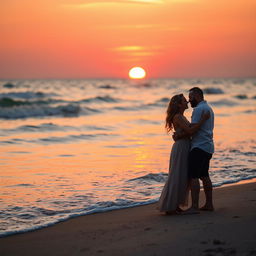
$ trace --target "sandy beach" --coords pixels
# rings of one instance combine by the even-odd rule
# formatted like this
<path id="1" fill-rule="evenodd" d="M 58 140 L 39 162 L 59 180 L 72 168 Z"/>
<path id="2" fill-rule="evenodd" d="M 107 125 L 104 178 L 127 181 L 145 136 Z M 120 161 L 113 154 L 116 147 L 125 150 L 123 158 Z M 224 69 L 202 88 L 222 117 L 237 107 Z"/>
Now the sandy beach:
<path id="1" fill-rule="evenodd" d="M 78 217 L 37 231 L 6 237 L 0 239 L 0 255 L 4 256 L 15 255 L 206 255 L 256 255 L 256 182 L 253 183 L 241 184 L 214 189 L 215 212 L 202 212 L 197 215 L 179 215 L 169 216 L 161 215 L 156 209 L 156 204 L 149 205 L 114 211 Z"/>

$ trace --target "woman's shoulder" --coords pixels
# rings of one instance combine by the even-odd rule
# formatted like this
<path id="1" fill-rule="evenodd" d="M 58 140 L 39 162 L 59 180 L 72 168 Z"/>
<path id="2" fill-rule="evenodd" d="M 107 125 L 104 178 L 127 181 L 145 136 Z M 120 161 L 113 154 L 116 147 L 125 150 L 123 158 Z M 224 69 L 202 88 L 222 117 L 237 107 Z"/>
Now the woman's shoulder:
<path id="1" fill-rule="evenodd" d="M 189 124 L 189 122 L 185 116 L 179 113 L 178 113 L 174 116 L 173 121 L 176 123 L 182 123 L 180 122 L 185 123 Z"/>
<path id="2" fill-rule="evenodd" d="M 180 113 L 179 113 L 175 114 L 175 116 L 173 117 L 173 121 L 176 123 L 184 122 L 188 122 L 188 121 L 185 116 Z"/>

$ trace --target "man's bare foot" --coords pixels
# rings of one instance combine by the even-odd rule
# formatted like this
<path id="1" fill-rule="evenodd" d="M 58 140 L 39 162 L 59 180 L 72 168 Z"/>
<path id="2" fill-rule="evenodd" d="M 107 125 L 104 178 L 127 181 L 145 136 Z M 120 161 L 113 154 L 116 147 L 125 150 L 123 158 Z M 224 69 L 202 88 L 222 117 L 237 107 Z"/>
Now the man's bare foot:
<path id="1" fill-rule="evenodd" d="M 182 212 L 182 215 L 193 214 L 199 214 L 200 213 L 199 209 L 197 209 L 192 207 Z"/>
<path id="2" fill-rule="evenodd" d="M 205 205 L 199 209 L 202 211 L 214 211 L 214 207 L 213 206 L 209 206 Z"/>
<path id="3" fill-rule="evenodd" d="M 177 207 L 176 212 L 181 213 L 184 211 L 185 210 L 183 210 L 179 207 Z"/>

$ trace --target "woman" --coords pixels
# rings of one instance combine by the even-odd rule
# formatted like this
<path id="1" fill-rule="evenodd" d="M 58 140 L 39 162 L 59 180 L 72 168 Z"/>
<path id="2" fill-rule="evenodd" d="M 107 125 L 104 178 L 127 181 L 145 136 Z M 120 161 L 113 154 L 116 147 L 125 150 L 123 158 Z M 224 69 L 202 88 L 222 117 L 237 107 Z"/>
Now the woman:
<path id="1" fill-rule="evenodd" d="M 171 151 L 169 169 L 169 173 L 167 181 L 163 189 L 159 202 L 159 210 L 168 214 L 177 213 L 181 212 L 180 206 L 187 204 L 188 194 L 188 156 L 190 148 L 190 136 L 198 130 L 204 122 L 206 120 L 209 118 L 209 113 L 202 115 L 201 119 L 198 124 L 196 124 L 191 127 L 189 121 L 184 117 L 184 112 L 188 107 L 188 103 L 186 99 L 183 94 L 179 94 L 172 97 L 167 110 L 166 125 L 167 132 L 173 131 L 184 134 L 183 139 L 179 139 L 174 143 Z"/>

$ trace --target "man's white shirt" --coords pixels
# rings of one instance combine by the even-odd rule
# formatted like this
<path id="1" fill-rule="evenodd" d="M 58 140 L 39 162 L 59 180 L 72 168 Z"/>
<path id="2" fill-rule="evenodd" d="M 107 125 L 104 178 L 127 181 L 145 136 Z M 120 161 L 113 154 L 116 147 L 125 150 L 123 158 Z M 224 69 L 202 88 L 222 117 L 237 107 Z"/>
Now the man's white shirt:
<path id="1" fill-rule="evenodd" d="M 199 122 L 201 118 L 202 112 L 207 113 L 209 110 L 210 114 L 210 118 L 204 122 L 202 126 L 200 128 L 192 137 L 191 146 L 191 150 L 194 148 L 199 148 L 211 154 L 215 153 L 214 152 L 213 132 L 214 126 L 214 113 L 212 109 L 207 103 L 206 101 L 201 101 L 193 110 L 191 119 L 191 123 L 194 124 Z"/>

